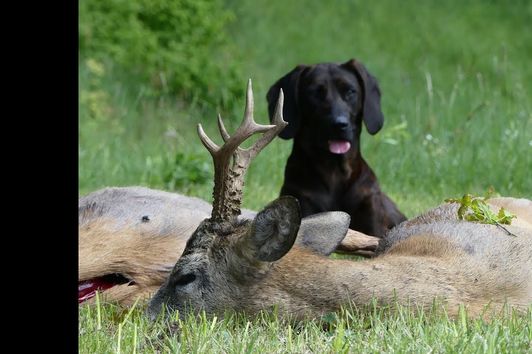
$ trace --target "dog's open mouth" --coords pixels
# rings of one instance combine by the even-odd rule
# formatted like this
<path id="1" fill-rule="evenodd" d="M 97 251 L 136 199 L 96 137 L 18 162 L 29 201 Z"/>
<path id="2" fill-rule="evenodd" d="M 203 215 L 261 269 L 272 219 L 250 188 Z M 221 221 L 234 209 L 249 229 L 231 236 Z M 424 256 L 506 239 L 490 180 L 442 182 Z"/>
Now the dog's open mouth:
<path id="1" fill-rule="evenodd" d="M 134 285 L 135 282 L 127 278 L 121 274 L 116 273 L 114 274 L 110 274 L 99 277 L 86 280 L 78 282 L 78 303 L 81 303 L 95 296 L 97 291 L 101 292 L 113 287 L 113 286 L 125 284 Z"/>
<path id="2" fill-rule="evenodd" d="M 328 143 L 330 152 L 336 154 L 343 154 L 347 152 L 350 148 L 351 147 L 351 143 L 349 141 L 345 140 L 329 140 Z"/>

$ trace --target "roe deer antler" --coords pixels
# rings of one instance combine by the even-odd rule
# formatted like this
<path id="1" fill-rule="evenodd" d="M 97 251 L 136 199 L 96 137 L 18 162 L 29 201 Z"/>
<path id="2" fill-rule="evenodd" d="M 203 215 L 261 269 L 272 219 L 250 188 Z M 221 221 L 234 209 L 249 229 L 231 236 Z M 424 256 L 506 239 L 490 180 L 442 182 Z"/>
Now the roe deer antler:
<path id="1" fill-rule="evenodd" d="M 285 128 L 288 123 L 284 121 L 282 116 L 284 95 L 280 92 L 272 125 L 262 125 L 255 122 L 253 116 L 254 105 L 251 78 L 249 78 L 246 96 L 246 106 L 242 123 L 232 137 L 228 134 L 220 115 L 218 115 L 218 127 L 225 144 L 219 148 L 205 133 L 202 126 L 198 123 L 198 134 L 203 144 L 211 154 L 214 164 L 214 173 L 213 206 L 211 216 L 211 220 L 215 222 L 232 220 L 239 215 L 245 174 L 251 161 L 279 132 Z M 263 136 L 247 149 L 240 148 L 240 144 L 256 133 L 263 133 Z"/>

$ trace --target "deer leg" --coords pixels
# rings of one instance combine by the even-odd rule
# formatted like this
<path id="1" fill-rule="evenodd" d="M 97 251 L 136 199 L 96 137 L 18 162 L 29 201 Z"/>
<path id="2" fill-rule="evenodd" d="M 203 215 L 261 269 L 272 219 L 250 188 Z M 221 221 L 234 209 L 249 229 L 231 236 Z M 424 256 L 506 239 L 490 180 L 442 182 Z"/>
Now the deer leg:
<path id="1" fill-rule="evenodd" d="M 335 252 L 340 253 L 357 255 L 362 256 L 368 258 L 375 256 L 375 251 L 378 245 L 379 238 L 367 235 L 363 233 L 350 229 L 347 232 L 345 237 L 342 241 L 338 246 Z"/>

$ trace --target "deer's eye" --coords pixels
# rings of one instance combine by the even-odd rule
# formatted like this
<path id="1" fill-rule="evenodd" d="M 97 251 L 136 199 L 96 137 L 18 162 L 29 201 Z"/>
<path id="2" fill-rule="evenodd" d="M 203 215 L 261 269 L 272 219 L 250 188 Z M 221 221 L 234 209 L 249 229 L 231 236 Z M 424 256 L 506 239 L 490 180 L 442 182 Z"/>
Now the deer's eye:
<path id="1" fill-rule="evenodd" d="M 183 286 L 188 284 L 194 281 L 196 278 L 195 274 L 191 273 L 190 273 L 180 276 L 175 282 L 175 286 Z"/>

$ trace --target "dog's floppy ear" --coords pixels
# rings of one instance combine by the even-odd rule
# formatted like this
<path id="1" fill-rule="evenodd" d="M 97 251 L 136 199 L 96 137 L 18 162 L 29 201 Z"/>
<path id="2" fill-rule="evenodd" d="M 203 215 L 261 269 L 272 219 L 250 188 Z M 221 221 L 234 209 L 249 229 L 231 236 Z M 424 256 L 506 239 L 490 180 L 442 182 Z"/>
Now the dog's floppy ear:
<path id="1" fill-rule="evenodd" d="M 300 125 L 300 119 L 297 104 L 298 83 L 301 72 L 307 67 L 304 65 L 298 65 L 294 69 L 278 80 L 275 84 L 271 86 L 267 94 L 268 110 L 271 122 L 274 115 L 278 97 L 281 88 L 283 89 L 284 97 L 283 119 L 288 123 L 287 127 L 279 133 L 279 137 L 286 139 L 290 139 L 294 137 Z"/>
<path id="2" fill-rule="evenodd" d="M 377 80 L 367 70 L 362 63 L 359 62 L 354 59 L 352 59 L 341 65 L 343 67 L 353 72 L 362 84 L 364 93 L 363 96 L 363 119 L 369 133 L 373 135 L 377 133 L 383 126 L 384 117 L 381 108 L 380 101 L 381 95 Z"/>

